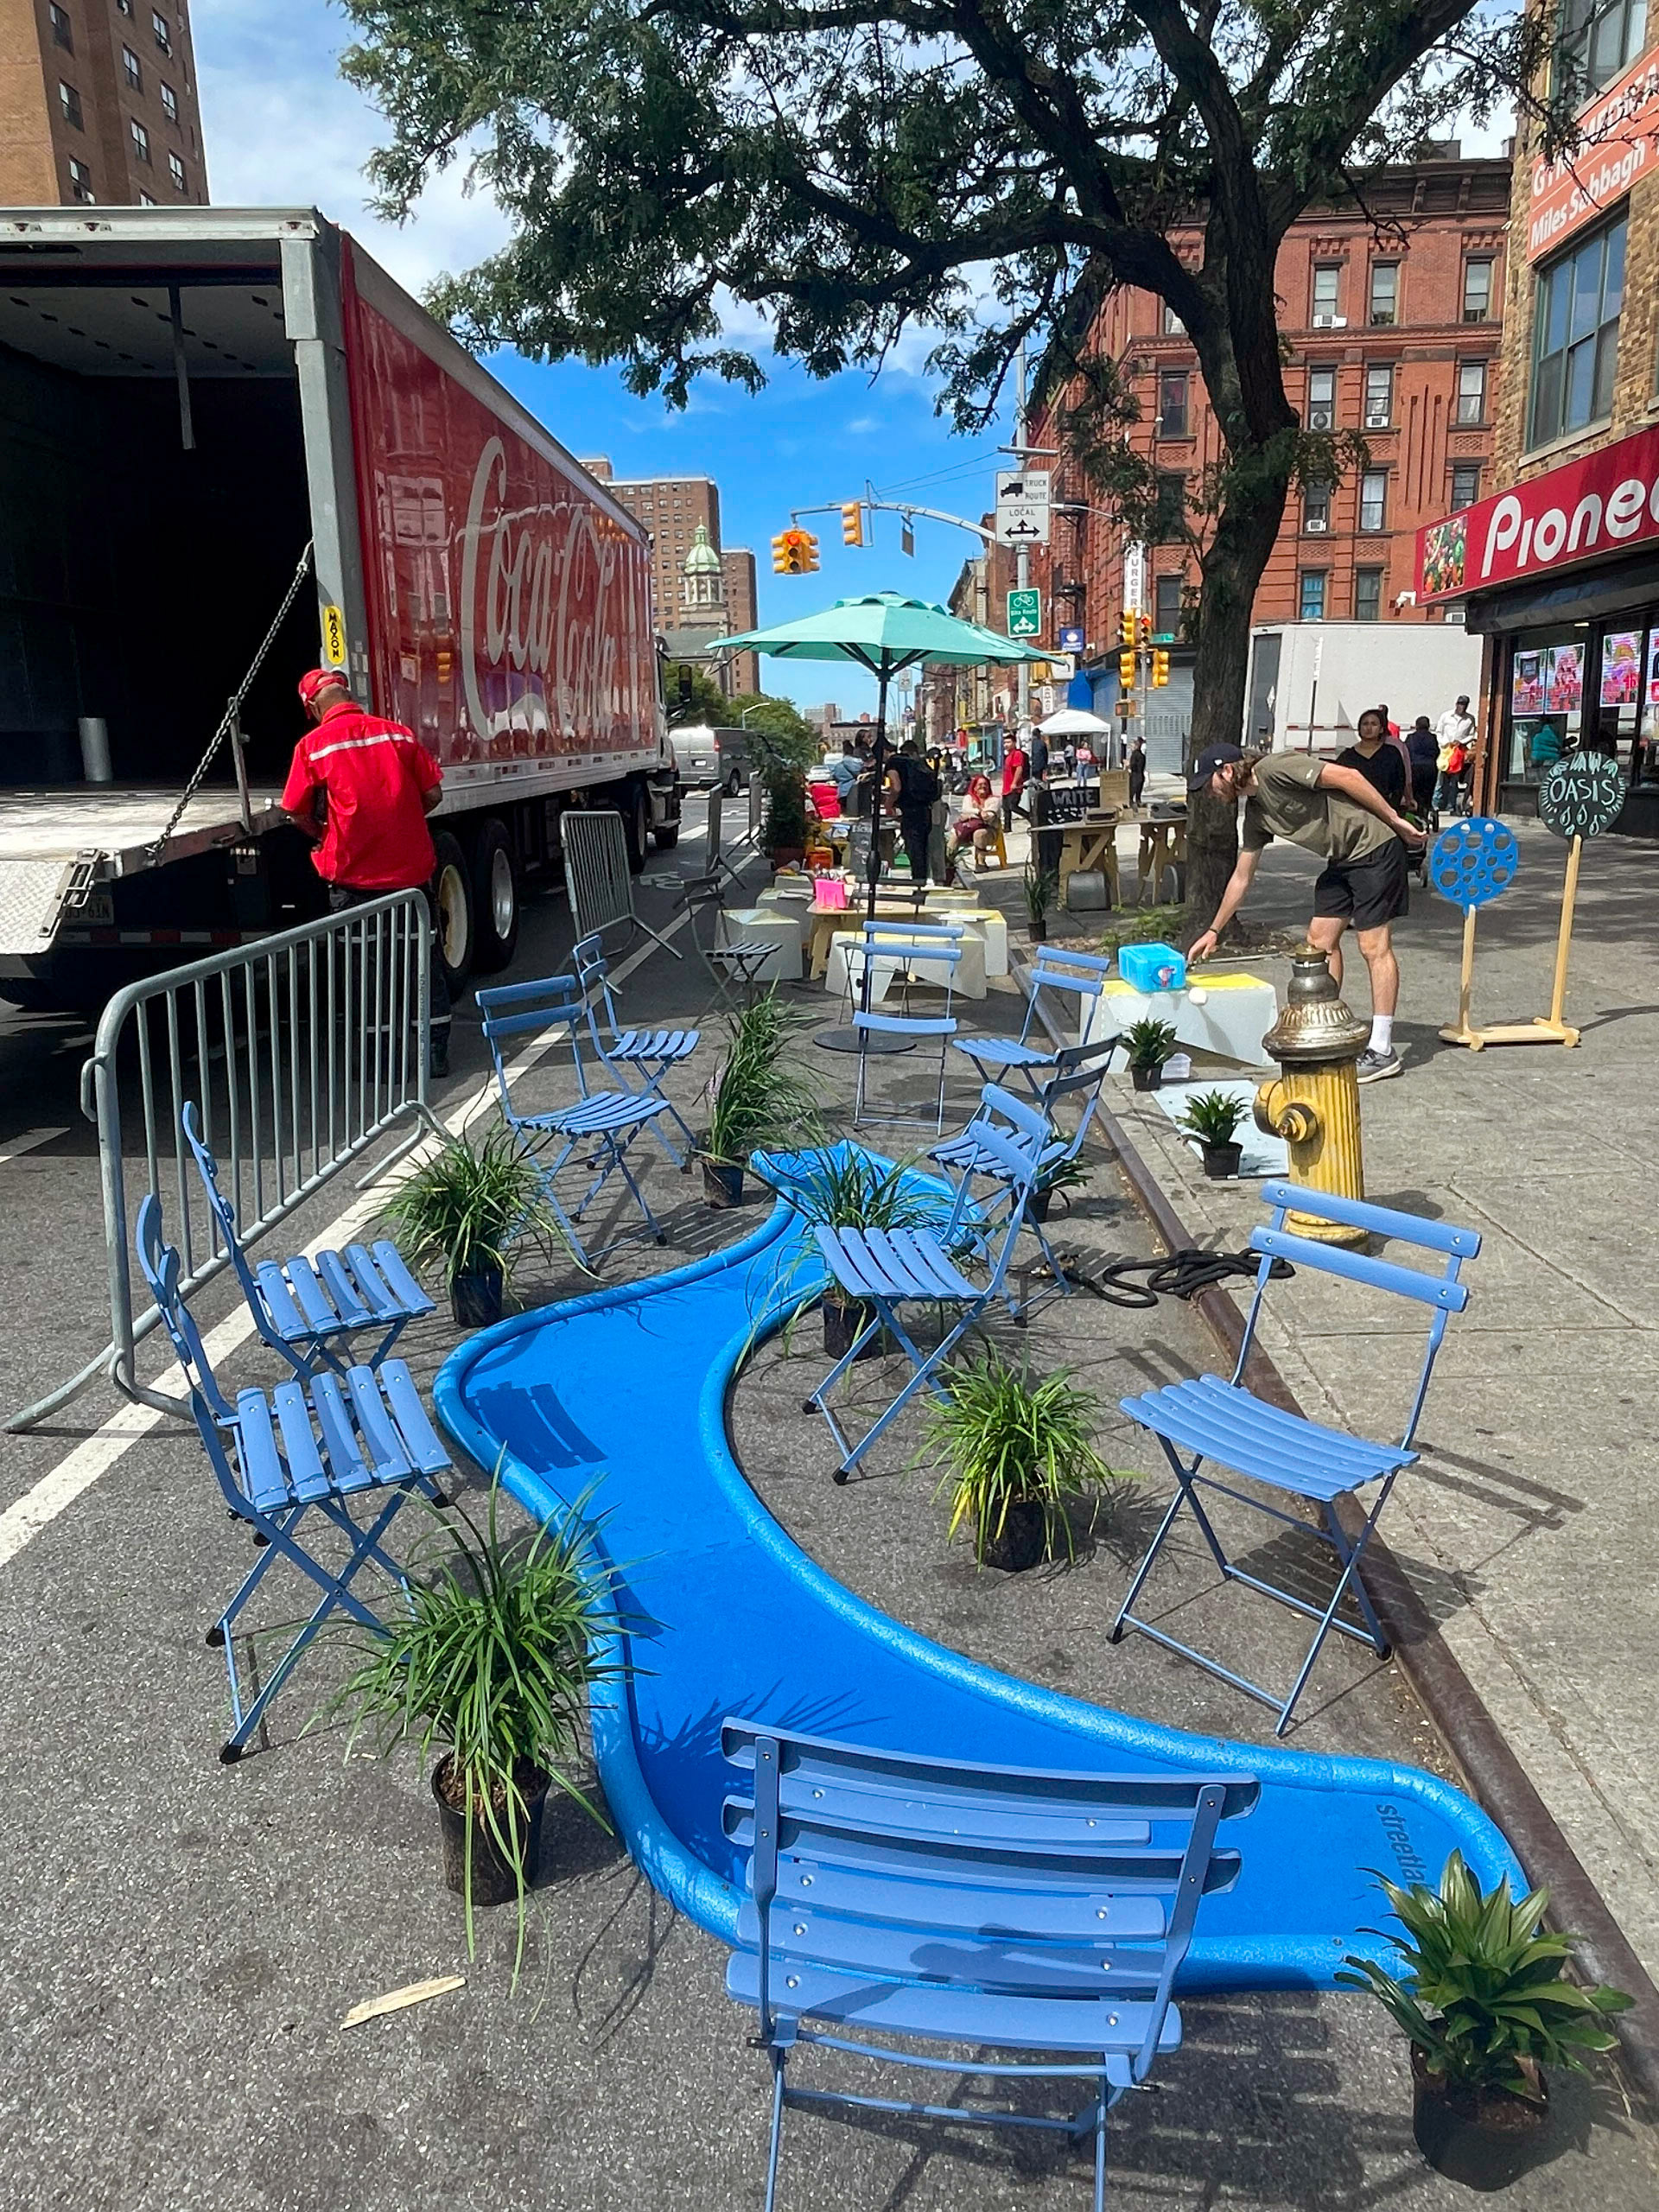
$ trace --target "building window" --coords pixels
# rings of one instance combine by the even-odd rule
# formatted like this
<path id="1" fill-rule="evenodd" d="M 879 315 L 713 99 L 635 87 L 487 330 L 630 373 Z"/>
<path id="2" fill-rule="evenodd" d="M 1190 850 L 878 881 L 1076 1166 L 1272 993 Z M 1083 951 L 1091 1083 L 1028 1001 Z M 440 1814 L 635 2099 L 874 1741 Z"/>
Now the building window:
<path id="1" fill-rule="evenodd" d="M 134 158 L 147 166 L 151 162 L 148 129 L 136 118 L 130 118 L 130 129 Z"/>
<path id="2" fill-rule="evenodd" d="M 1302 570 L 1300 575 L 1299 619 L 1304 621 L 1319 621 L 1325 619 L 1326 596 L 1327 572 L 1324 570 Z"/>
<path id="3" fill-rule="evenodd" d="M 1162 329 L 1165 335 L 1185 335 L 1185 326 L 1172 308 L 1166 302 L 1162 311 Z"/>
<path id="4" fill-rule="evenodd" d="M 175 188 L 179 193 L 185 193 L 188 189 L 187 174 L 181 159 L 175 153 L 169 153 L 168 158 L 170 178 Z"/>
<path id="5" fill-rule="evenodd" d="M 59 80 L 59 93 L 60 110 L 67 123 L 77 129 L 84 128 L 80 98 L 77 88 L 62 80 Z"/>
<path id="6" fill-rule="evenodd" d="M 124 44 L 122 49 L 123 65 L 126 83 L 133 91 L 142 91 L 143 79 L 140 60 L 130 47 Z"/>
<path id="7" fill-rule="evenodd" d="M 52 0 L 48 10 L 54 43 L 65 51 L 73 53 L 73 32 L 70 19 L 64 9 L 56 4 L 56 0 Z"/>
<path id="8" fill-rule="evenodd" d="M 1458 388 L 1453 416 L 1454 424 L 1460 427 L 1478 426 L 1485 421 L 1487 366 L 1485 362 L 1466 362 L 1459 365 L 1458 374 Z"/>
<path id="9" fill-rule="evenodd" d="M 153 32 L 158 50 L 165 55 L 170 55 L 172 52 L 170 32 L 168 19 L 157 11 L 153 10 L 151 18 Z"/>
<path id="10" fill-rule="evenodd" d="M 1153 528 L 1154 542 L 1166 542 L 1179 532 L 1185 516 L 1185 475 L 1175 472 L 1159 472 L 1156 476 Z"/>
<path id="11" fill-rule="evenodd" d="M 1537 277 L 1529 443 L 1535 447 L 1610 414 L 1624 281 L 1626 224 L 1624 216 L 1559 259 Z"/>
<path id="12" fill-rule="evenodd" d="M 94 200 L 91 168 L 85 162 L 71 157 L 67 162 L 73 197 L 77 202 L 92 203 Z"/>
<path id="13" fill-rule="evenodd" d="M 1361 474 L 1358 527 L 1363 531 L 1380 531 L 1385 528 L 1386 500 L 1388 473 L 1385 469 L 1367 469 Z"/>
<path id="14" fill-rule="evenodd" d="M 1379 568 L 1357 568 L 1355 576 L 1354 618 L 1357 621 L 1375 622 L 1380 620 L 1384 570 Z"/>
<path id="15" fill-rule="evenodd" d="M 1494 263 L 1489 258 L 1466 260 L 1464 270 L 1463 320 L 1466 322 L 1481 322 L 1490 319 L 1492 309 Z"/>
<path id="16" fill-rule="evenodd" d="M 1188 377 L 1185 372 L 1161 372 L 1159 379 L 1159 435 L 1166 438 L 1182 438 L 1188 435 Z"/>
<path id="17" fill-rule="evenodd" d="M 133 0 L 116 0 L 117 11 L 122 16 L 130 17 L 133 13 Z"/>
<path id="18" fill-rule="evenodd" d="M 1315 327 L 1332 322 L 1337 315 L 1340 272 L 1340 264 L 1315 264 L 1313 272 L 1313 318 Z"/>
<path id="19" fill-rule="evenodd" d="M 155 207 L 159 204 L 153 196 L 145 191 L 140 190 L 138 196 L 138 201 L 141 206 L 150 207 Z"/>
<path id="20" fill-rule="evenodd" d="M 1332 486 L 1327 484 L 1306 484 L 1303 489 L 1303 529 L 1306 533 L 1328 533 L 1331 526 L 1331 509 Z"/>
<path id="21" fill-rule="evenodd" d="M 1160 574 L 1154 577 L 1154 634 L 1159 638 L 1174 639 L 1180 620 L 1183 577 L 1178 574 Z"/>
<path id="22" fill-rule="evenodd" d="M 1563 0 L 1559 19 L 1557 73 L 1569 105 L 1575 107 L 1616 79 L 1641 50 L 1645 26 L 1645 0 Z"/>
<path id="23" fill-rule="evenodd" d="M 1372 264 L 1370 274 L 1369 322 L 1374 326 L 1392 326 L 1398 319 L 1399 264 L 1393 263 Z"/>
<path id="24" fill-rule="evenodd" d="M 1474 505 L 1479 498 L 1480 469 L 1478 464 L 1455 464 L 1451 470 L 1451 500 L 1453 512 Z"/>
<path id="25" fill-rule="evenodd" d="M 176 125 L 179 120 L 179 111 L 176 94 L 171 86 L 164 82 L 160 86 L 160 99 L 164 115 L 168 122 Z"/>
<path id="26" fill-rule="evenodd" d="M 1307 426 L 1310 430 L 1325 432 L 1333 431 L 1336 426 L 1337 372 L 1335 367 L 1309 367 L 1307 382 Z"/>
<path id="27" fill-rule="evenodd" d="M 1394 371 L 1392 364 L 1373 365 L 1366 366 L 1363 426 L 1367 429 L 1387 429 L 1391 424 Z"/>

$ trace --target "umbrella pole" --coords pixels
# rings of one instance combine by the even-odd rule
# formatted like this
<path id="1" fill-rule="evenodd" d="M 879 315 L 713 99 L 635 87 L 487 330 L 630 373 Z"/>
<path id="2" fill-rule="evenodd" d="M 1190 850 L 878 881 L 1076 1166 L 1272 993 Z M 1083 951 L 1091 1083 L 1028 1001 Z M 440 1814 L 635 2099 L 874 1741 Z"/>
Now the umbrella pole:
<path id="1" fill-rule="evenodd" d="M 885 727 L 890 672 L 885 655 L 878 674 L 878 713 L 874 758 L 874 785 L 871 800 L 871 837 L 867 874 L 867 925 L 875 922 L 880 864 L 880 833 L 887 749 Z M 913 1050 L 913 1041 L 885 1033 L 874 1034 L 855 1026 L 821 1031 L 813 1040 L 822 1049 L 862 1053 L 891 1054 Z M 867 952 L 861 965 L 860 1011 L 867 1016 L 870 1010 L 873 987 L 872 962 Z"/>

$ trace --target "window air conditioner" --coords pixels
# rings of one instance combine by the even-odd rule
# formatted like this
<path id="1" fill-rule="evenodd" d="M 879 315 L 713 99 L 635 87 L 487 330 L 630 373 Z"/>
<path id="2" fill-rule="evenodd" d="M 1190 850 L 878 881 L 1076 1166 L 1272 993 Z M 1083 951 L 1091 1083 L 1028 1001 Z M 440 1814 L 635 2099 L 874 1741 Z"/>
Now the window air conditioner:
<path id="1" fill-rule="evenodd" d="M 1329 527 L 1328 518 L 1324 516 L 1310 515 L 1306 518 L 1305 528 L 1307 534 L 1319 534 L 1326 532 Z"/>
<path id="2" fill-rule="evenodd" d="M 1317 328 L 1339 329 L 1347 327 L 1347 320 L 1344 316 L 1331 314 L 1315 314 L 1313 318 L 1313 327 Z"/>
<path id="3" fill-rule="evenodd" d="M 1388 407 L 1381 405 L 1367 406 L 1364 416 L 1364 427 L 1368 429 L 1386 429 L 1390 427 L 1390 411 Z"/>
<path id="4" fill-rule="evenodd" d="M 1308 414 L 1308 427 L 1310 430 L 1329 432 L 1334 429 L 1334 408 L 1330 405 L 1311 406 Z"/>

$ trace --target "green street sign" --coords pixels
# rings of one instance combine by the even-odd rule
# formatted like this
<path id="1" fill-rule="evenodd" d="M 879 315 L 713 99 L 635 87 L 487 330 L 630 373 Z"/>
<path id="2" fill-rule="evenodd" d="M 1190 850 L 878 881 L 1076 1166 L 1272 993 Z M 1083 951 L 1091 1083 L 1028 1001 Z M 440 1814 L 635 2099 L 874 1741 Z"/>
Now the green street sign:
<path id="1" fill-rule="evenodd" d="M 1041 635 L 1041 592 L 1036 588 L 1010 590 L 1007 596 L 1007 634 L 1013 639 L 1035 639 Z"/>

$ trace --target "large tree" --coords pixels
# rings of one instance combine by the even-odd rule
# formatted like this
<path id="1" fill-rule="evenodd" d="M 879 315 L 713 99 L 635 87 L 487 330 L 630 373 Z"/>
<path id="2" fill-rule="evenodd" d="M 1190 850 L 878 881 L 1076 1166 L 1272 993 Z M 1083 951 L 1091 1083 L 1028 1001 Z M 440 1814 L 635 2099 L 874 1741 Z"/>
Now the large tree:
<path id="1" fill-rule="evenodd" d="M 1532 79 L 1537 15 L 1500 0 L 346 0 L 363 38 L 345 65 L 389 118 L 391 138 L 371 166 L 386 208 L 404 213 L 437 167 L 470 162 L 513 224 L 512 243 L 480 267 L 438 286 L 433 304 L 472 343 L 619 364 L 630 387 L 681 403 L 702 371 L 758 388 L 769 346 L 823 374 L 881 361 L 911 327 L 937 334 L 931 362 L 958 425 L 978 431 L 994 417 L 1021 343 L 1046 346 L 1112 285 L 1139 286 L 1166 301 L 1190 334 L 1226 449 L 1205 519 L 1192 744 L 1236 737 L 1243 721 L 1251 602 L 1306 446 L 1286 391 L 1274 285 L 1276 249 L 1299 214 L 1349 189 L 1357 168 L 1410 156 L 1462 115 L 1483 118 Z M 1232 826 L 1194 820 L 1196 904 L 1225 863 Z"/>

